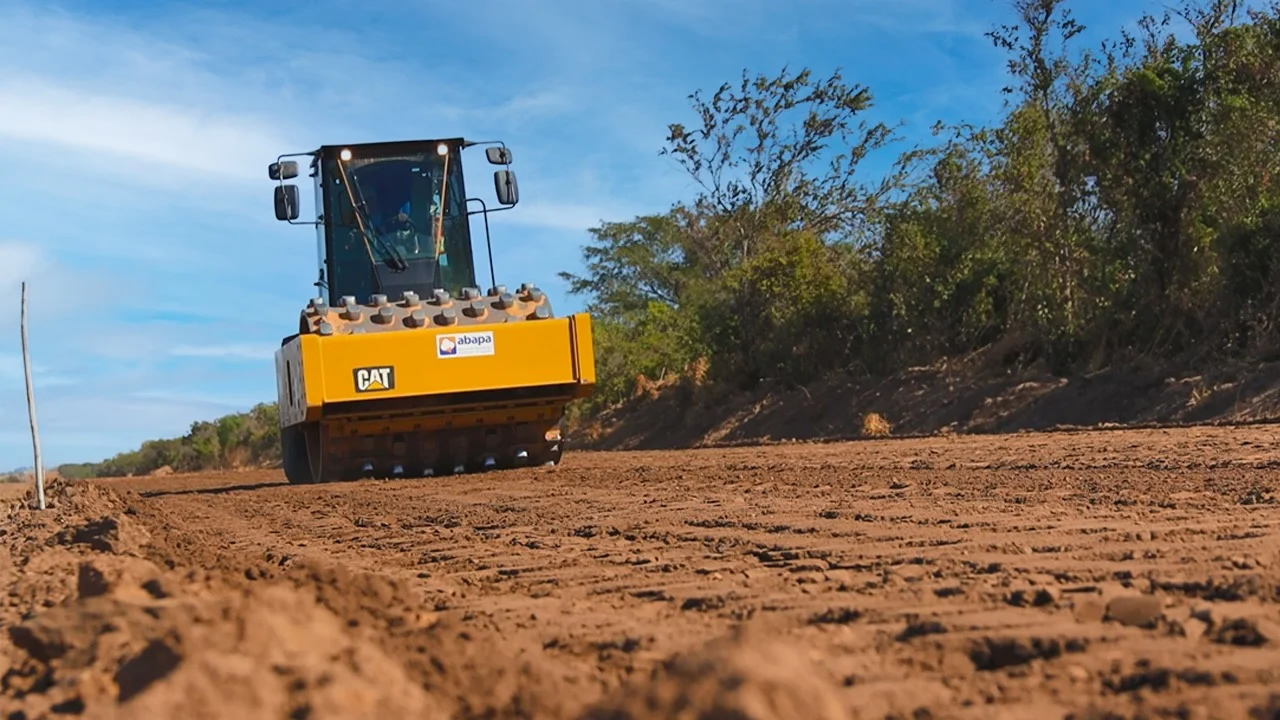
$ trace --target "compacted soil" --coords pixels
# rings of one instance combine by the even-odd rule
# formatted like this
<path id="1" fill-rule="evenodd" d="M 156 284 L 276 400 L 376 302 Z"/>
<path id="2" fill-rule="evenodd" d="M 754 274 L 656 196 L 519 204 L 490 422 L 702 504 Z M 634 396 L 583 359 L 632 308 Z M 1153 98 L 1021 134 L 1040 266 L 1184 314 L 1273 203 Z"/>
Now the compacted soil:
<path id="1" fill-rule="evenodd" d="M 291 487 L 274 471 L 53 484 L 44 514 L 13 503 L 0 529 L 0 718 L 123 717 L 244 718 L 415 717 L 720 718 L 1280 717 L 1280 428 L 1251 427 L 953 437 L 652 452 L 568 452 L 563 466 L 455 477 Z"/>

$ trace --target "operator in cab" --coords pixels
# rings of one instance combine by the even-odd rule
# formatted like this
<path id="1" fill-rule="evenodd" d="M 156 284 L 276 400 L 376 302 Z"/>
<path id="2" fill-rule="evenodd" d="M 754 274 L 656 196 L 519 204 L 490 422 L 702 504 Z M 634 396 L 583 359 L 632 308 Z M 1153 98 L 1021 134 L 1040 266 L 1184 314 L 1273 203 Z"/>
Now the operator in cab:
<path id="1" fill-rule="evenodd" d="M 374 185 L 363 191 L 365 205 L 374 233 L 379 237 L 395 244 L 398 250 L 408 256 L 413 257 L 420 254 L 422 245 L 416 226 L 411 219 L 412 203 L 406 192 L 398 193 L 402 197 L 395 197 L 392 192 L 383 193 Z"/>

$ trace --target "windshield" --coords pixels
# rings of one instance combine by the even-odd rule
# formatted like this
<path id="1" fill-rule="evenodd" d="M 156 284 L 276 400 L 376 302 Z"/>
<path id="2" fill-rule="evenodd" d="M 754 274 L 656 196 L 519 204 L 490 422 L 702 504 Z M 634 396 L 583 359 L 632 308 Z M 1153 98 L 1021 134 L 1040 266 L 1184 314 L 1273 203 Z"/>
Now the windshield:
<path id="1" fill-rule="evenodd" d="M 326 163 L 326 214 L 331 231 L 330 284 L 332 296 L 353 295 L 363 300 L 376 291 L 395 296 L 407 288 L 427 297 L 435 287 L 442 287 L 456 294 L 474 282 L 461 167 L 456 150 L 447 157 L 448 177 L 445 183 L 446 158 L 433 151 L 371 158 L 333 159 Z M 447 197 L 441 222 L 441 194 L 447 186 Z"/>

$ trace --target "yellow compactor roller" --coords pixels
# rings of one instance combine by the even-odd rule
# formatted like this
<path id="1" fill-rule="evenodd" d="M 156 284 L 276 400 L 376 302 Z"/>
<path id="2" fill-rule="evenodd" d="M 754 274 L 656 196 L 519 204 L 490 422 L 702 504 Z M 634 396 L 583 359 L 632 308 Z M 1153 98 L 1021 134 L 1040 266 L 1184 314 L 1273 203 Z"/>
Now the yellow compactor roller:
<path id="1" fill-rule="evenodd" d="M 281 155 L 270 167 L 277 220 L 316 227 L 319 292 L 301 313 L 297 334 L 285 338 L 275 356 L 284 471 L 290 482 L 305 483 L 373 477 L 422 476 L 559 462 L 563 449 L 560 426 L 567 402 L 592 394 L 595 377 L 591 321 L 586 313 L 557 318 L 545 293 L 529 282 L 509 290 L 494 278 L 488 215 L 515 207 L 519 195 L 510 150 L 501 143 L 449 139 L 329 146 L 307 153 Z M 482 144 L 489 164 L 503 166 L 494 172 L 497 208 L 466 194 L 462 160 L 464 150 Z M 298 185 L 286 183 L 299 175 L 298 157 L 308 157 L 315 188 L 315 220 L 300 220 Z M 491 284 L 486 292 L 477 286 L 470 220 L 483 217 Z"/>

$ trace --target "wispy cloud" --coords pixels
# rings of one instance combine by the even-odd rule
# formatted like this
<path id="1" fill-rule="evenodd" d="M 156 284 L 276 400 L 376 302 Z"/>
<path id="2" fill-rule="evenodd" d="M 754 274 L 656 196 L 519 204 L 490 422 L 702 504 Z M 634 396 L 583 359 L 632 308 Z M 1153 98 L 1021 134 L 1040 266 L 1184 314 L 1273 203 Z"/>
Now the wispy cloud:
<path id="1" fill-rule="evenodd" d="M 221 394 L 158 390 L 145 390 L 132 393 L 132 397 L 140 400 L 165 402 L 178 406 L 189 406 L 194 405 L 211 407 L 224 412 L 247 409 L 257 403 L 266 401 L 270 398 L 252 397 L 241 394 L 227 393 Z"/>
<path id="2" fill-rule="evenodd" d="M 527 121 L 531 116 L 554 115 L 570 111 L 580 105 L 580 99 L 570 92 L 562 88 L 558 89 L 541 88 L 525 94 L 518 94 L 506 100 L 495 112 L 500 116 L 519 115 Z"/>
<path id="3" fill-rule="evenodd" d="M 9 76 L 0 79 L 0 139 L 61 145 L 79 152 L 99 153 L 129 163 L 138 171 L 147 172 L 132 163 L 163 166 L 186 172 L 245 181 L 261 179 L 264 158 L 270 158 L 285 144 L 267 123 L 210 109 L 201 110 L 116 96 L 90 93 L 45 79 Z"/>
<path id="4" fill-rule="evenodd" d="M 0 386 L 11 388 L 22 388 L 25 394 L 25 369 L 21 353 L 0 353 Z M 77 384 L 77 379 L 73 376 L 56 374 L 47 364 L 32 362 L 32 382 L 36 389 L 55 387 L 63 387 Z"/>
<path id="5" fill-rule="evenodd" d="M 176 357 L 209 358 L 236 360 L 251 360 L 255 361 L 270 359 L 274 357 L 275 348 L 269 345 L 235 344 L 225 344 L 221 345 L 180 345 L 173 348 L 169 354 Z"/>
<path id="6" fill-rule="evenodd" d="M 0 242 L 0 331 L 9 332 L 17 328 L 20 320 L 20 289 L 23 282 L 27 282 L 31 331 L 33 337 L 54 329 L 68 317 L 93 308 L 95 298 L 109 297 L 114 284 L 111 280 L 70 266 L 52 254 L 43 246 L 35 243 L 7 240 Z"/>
<path id="7" fill-rule="evenodd" d="M 44 260 L 43 253 L 33 244 L 9 241 L 0 243 L 0 291 L 7 293 L 14 287 L 18 287 L 39 268 Z"/>
<path id="8" fill-rule="evenodd" d="M 866 32 L 888 32 L 919 37 L 921 34 L 961 36 L 979 40 L 991 27 L 991 10 L 997 9 L 1002 11 L 1006 9 L 991 3 L 977 12 L 972 2 L 966 6 L 961 0 L 894 0 L 890 2 L 881 2 L 877 0 L 855 0 L 854 2 L 837 4 L 847 19 L 857 23 L 856 28 Z"/>
<path id="9" fill-rule="evenodd" d="M 597 226 L 602 222 L 624 220 L 629 219 L 644 211 L 641 207 L 618 204 L 606 205 L 596 205 L 551 201 L 521 202 L 517 207 L 520 213 L 513 212 L 506 222 L 517 226 L 528 225 L 554 230 L 582 232 Z M 662 207 L 647 209 L 661 211 Z"/>

